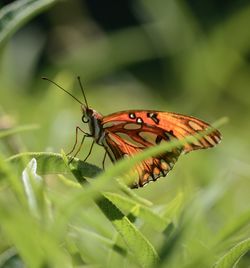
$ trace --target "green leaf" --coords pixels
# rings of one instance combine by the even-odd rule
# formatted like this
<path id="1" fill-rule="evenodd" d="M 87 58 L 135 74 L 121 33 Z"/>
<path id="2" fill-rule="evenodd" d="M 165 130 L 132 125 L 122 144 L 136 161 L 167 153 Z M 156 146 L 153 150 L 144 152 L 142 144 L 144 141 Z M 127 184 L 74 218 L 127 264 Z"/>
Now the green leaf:
<path id="1" fill-rule="evenodd" d="M 231 237 L 241 230 L 243 228 L 249 224 L 250 220 L 250 211 L 246 211 L 248 212 L 245 212 L 240 215 L 239 215 L 231 221 L 227 222 L 227 224 L 223 227 L 221 232 L 217 236 L 215 244 L 219 244 L 221 242 L 226 240 L 226 239 Z"/>
<path id="2" fill-rule="evenodd" d="M 28 21 L 38 14 L 41 13 L 48 8 L 57 2 L 57 0 L 19 0 L 5 6 L 1 9 L 0 16 L 0 46 Z"/>
<path id="3" fill-rule="evenodd" d="M 29 207 L 31 211 L 35 216 L 39 216 L 38 207 L 38 202 L 37 198 L 38 194 L 38 189 L 41 190 L 42 188 L 42 179 L 41 177 L 37 175 L 36 171 L 37 167 L 37 163 L 35 159 L 33 157 L 22 173 L 22 180 L 26 196 L 28 201 Z"/>
<path id="4" fill-rule="evenodd" d="M 180 211 L 183 204 L 184 198 L 182 197 L 184 197 L 182 192 L 179 192 L 175 198 L 164 207 L 161 211 L 161 215 L 165 220 L 172 221 L 174 217 L 176 217 Z"/>
<path id="5" fill-rule="evenodd" d="M 161 232 L 165 229 L 169 222 L 158 215 L 153 211 L 149 208 L 140 204 L 139 204 L 133 200 L 115 193 L 104 193 L 105 198 L 106 197 L 113 203 L 118 207 L 124 211 L 124 210 L 134 215 L 132 216 L 138 217 L 142 219 L 153 228 L 156 230 Z"/>
<path id="6" fill-rule="evenodd" d="M 25 166 L 33 158 L 35 158 L 37 162 L 37 172 L 39 175 L 50 174 L 70 174 L 71 172 L 69 168 L 65 163 L 61 154 L 55 153 L 38 152 L 34 153 L 30 152 L 31 153 L 22 153 L 8 158 L 8 161 L 22 169 L 24 164 Z M 80 172 L 82 176 L 86 176 L 87 177 L 92 178 L 99 174 L 102 170 L 96 166 L 82 161 L 76 158 L 75 157 L 71 163 L 72 167 L 76 169 Z"/>
<path id="7" fill-rule="evenodd" d="M 216 263 L 215 268 L 230 268 L 234 267 L 243 255 L 247 253 L 250 249 L 250 238 L 239 243 L 231 249 Z"/>
<path id="8" fill-rule="evenodd" d="M 97 233 L 87 229 L 81 228 L 75 226 L 71 226 L 72 230 L 71 229 L 70 235 L 76 239 L 74 240 L 87 240 L 96 241 L 106 247 L 115 251 L 119 254 L 124 255 L 126 255 L 126 249 L 123 247 L 122 247 L 116 243 L 112 240 L 105 237 Z"/>
<path id="9" fill-rule="evenodd" d="M 105 197 L 97 200 L 97 204 L 102 211 L 111 222 L 115 228 L 121 236 L 133 254 L 136 260 L 141 266 L 146 267 L 150 267 L 158 262 L 158 256 L 156 251 L 149 241 L 143 235 L 128 219 L 114 204 Z"/>

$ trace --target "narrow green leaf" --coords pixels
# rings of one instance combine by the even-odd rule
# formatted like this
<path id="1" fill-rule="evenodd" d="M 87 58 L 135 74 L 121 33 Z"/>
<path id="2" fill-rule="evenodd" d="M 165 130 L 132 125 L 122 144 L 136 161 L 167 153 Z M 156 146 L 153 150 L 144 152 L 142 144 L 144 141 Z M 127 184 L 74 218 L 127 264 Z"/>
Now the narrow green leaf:
<path id="1" fill-rule="evenodd" d="M 215 244 L 218 244 L 226 239 L 231 237 L 236 233 L 249 224 L 250 220 L 250 211 L 247 211 L 238 216 L 231 221 L 228 222 L 222 229 L 222 230 L 216 238 L 215 240 L 216 240 Z"/>
<path id="2" fill-rule="evenodd" d="M 125 255 L 126 251 L 127 250 L 116 243 L 112 240 L 105 237 L 95 232 L 82 228 L 77 227 L 75 226 L 71 226 L 72 230 L 69 235 L 73 237 L 77 240 L 84 240 L 88 239 L 92 241 L 93 240 L 94 240 L 113 250 L 115 250 L 117 253 Z"/>
<path id="3" fill-rule="evenodd" d="M 0 16 L 0 46 L 23 25 L 28 21 L 38 14 L 42 12 L 58 1 L 56 0 L 17 0 L 10 4 L 5 6 L 1 9 Z"/>
<path id="4" fill-rule="evenodd" d="M 111 222 L 117 231 L 121 236 L 135 257 L 135 258 L 142 267 L 151 267 L 158 262 L 158 256 L 156 251 L 149 241 L 143 235 L 128 219 L 116 206 L 105 197 L 104 197 L 96 201 L 99 207 L 106 216 Z"/>
<path id="5" fill-rule="evenodd" d="M 161 215 L 165 220 L 172 221 L 173 218 L 177 216 L 180 211 L 181 208 L 183 203 L 183 193 L 181 192 L 179 192 L 176 197 L 167 204 L 161 211 Z"/>
<path id="6" fill-rule="evenodd" d="M 32 214 L 38 217 L 39 216 L 38 203 L 37 196 L 38 194 L 36 190 L 41 189 L 42 182 L 42 178 L 41 177 L 37 175 L 36 171 L 37 167 L 37 163 L 35 159 L 33 158 L 28 164 L 22 173 L 22 180 L 24 188 L 27 198 L 30 210 L 31 210 Z"/>
<path id="7" fill-rule="evenodd" d="M 106 193 L 105 191 L 104 196 L 106 197 L 114 204 L 119 208 L 126 212 L 131 213 L 136 217 L 138 217 L 142 219 L 153 228 L 158 231 L 163 231 L 169 222 L 165 220 L 154 212 L 149 208 L 138 203 L 128 198 L 115 193 Z"/>
<path id="8" fill-rule="evenodd" d="M 7 262 L 17 254 L 17 252 L 15 248 L 13 247 L 11 247 L 1 252 L 0 257 L 0 267 L 4 267 L 4 266 L 6 263 Z"/>
<path id="9" fill-rule="evenodd" d="M 215 268 L 230 268 L 234 267 L 243 255 L 247 253 L 250 249 L 250 238 L 239 243 L 231 249 L 216 263 Z"/>

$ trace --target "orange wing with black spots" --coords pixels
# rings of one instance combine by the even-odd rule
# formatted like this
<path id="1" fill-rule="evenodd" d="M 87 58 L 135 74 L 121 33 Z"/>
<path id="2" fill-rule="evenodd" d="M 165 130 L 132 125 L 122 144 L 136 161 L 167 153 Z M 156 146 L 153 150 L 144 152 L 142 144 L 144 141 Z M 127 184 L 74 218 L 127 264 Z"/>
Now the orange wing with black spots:
<path id="1" fill-rule="evenodd" d="M 209 124 L 196 118 L 175 113 L 154 111 L 148 110 L 149 111 L 132 110 L 130 111 L 125 111 L 112 114 L 103 118 L 102 125 L 106 135 L 105 136 L 104 145 L 110 157 L 113 162 L 125 156 L 130 156 L 141 151 L 146 148 L 163 142 L 168 142 L 174 139 L 180 139 L 206 130 L 211 127 Z M 142 186 L 151 181 L 167 175 L 167 173 L 171 170 L 181 153 L 186 153 L 198 149 L 205 149 L 214 146 L 219 143 L 221 139 L 221 135 L 219 131 L 215 129 L 211 133 L 200 138 L 192 144 L 186 143 L 182 149 L 177 148 L 156 157 L 153 157 L 144 161 L 136 166 L 136 170 L 138 174 L 138 181 L 132 186 L 135 187 Z"/>

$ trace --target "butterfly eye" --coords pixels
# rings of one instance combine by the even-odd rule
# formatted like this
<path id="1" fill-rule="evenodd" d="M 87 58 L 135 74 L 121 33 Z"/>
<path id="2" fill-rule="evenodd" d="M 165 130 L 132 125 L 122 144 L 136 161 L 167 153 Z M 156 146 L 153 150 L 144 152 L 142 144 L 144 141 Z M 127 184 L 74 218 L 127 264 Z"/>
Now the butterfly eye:
<path id="1" fill-rule="evenodd" d="M 88 123 L 89 121 L 88 116 L 87 118 L 84 114 L 82 117 L 82 122 L 84 123 Z"/>

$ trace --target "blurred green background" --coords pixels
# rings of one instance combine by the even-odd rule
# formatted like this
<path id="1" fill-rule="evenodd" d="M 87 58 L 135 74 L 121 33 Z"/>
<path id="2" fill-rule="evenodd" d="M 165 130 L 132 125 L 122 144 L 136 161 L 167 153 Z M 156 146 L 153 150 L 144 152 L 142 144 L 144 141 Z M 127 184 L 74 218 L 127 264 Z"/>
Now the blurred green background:
<path id="1" fill-rule="evenodd" d="M 0 141 L 0 149 L 4 157 L 27 151 L 35 152 L 44 151 L 53 152 L 70 151 L 75 139 L 75 126 L 82 126 L 80 105 L 57 88 L 41 79 L 43 75 L 57 82 L 77 97 L 82 98 L 76 76 L 81 75 L 89 105 L 104 115 L 126 109 L 150 109 L 176 112 L 194 116 L 211 123 L 225 116 L 229 118 L 229 123 L 220 127 L 223 137 L 221 144 L 212 150 L 198 151 L 180 158 L 174 169 L 167 177 L 135 192 L 158 206 L 171 200 L 181 191 L 190 199 L 201 191 L 209 189 L 206 197 L 210 206 L 203 219 L 205 225 L 193 226 L 194 237 L 198 236 L 196 248 L 206 244 L 207 232 L 216 233 L 223 229 L 225 224 L 250 211 L 250 141 L 250 5 L 249 1 L 202 1 L 146 0 L 132 1 L 110 0 L 106 1 L 96 0 L 55 1 L 39 14 L 34 14 L 19 26 L 17 31 L 0 45 L 0 130 L 30 124 L 37 124 L 41 128 L 5 138 Z M 88 162 L 101 166 L 104 149 L 96 145 Z M 234 237 L 228 247 L 250 234 L 246 224 L 243 232 Z M 250 255 L 245 255 L 238 267 L 250 267 Z M 87 141 L 78 157 L 84 159 L 90 145 Z M 0 7 L 4 9 L 11 1 L 1 1 Z"/>

